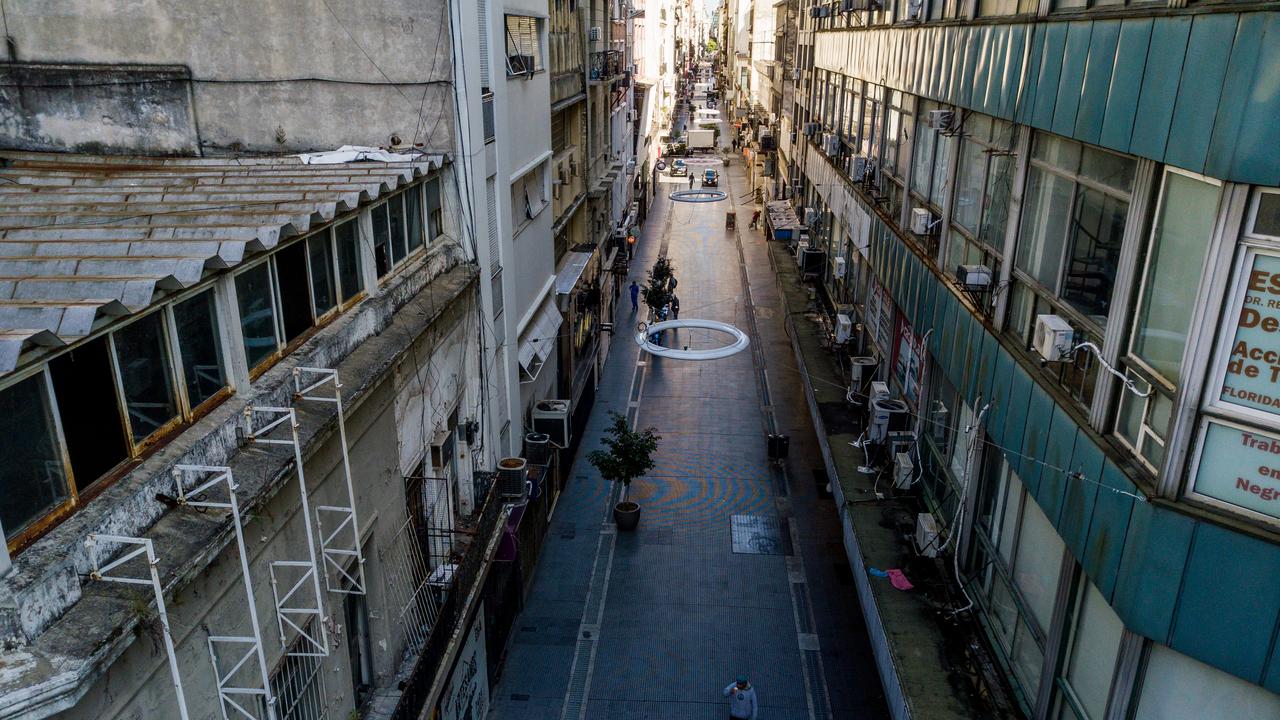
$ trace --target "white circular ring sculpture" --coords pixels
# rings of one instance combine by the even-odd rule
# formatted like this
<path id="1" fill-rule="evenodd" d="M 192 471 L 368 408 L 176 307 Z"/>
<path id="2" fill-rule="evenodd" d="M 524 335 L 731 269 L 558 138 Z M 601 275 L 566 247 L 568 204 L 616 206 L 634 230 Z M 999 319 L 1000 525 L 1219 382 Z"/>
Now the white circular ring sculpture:
<path id="1" fill-rule="evenodd" d="M 683 360 L 714 360 L 731 356 L 747 348 L 749 344 L 748 335 L 730 324 L 711 320 L 687 319 L 664 321 L 650 325 L 641 323 L 635 336 L 636 343 L 646 352 L 661 357 Z M 702 350 L 690 350 L 664 347 L 651 341 L 652 335 L 673 329 L 699 329 L 723 332 L 734 338 L 734 342 L 724 346 Z"/>

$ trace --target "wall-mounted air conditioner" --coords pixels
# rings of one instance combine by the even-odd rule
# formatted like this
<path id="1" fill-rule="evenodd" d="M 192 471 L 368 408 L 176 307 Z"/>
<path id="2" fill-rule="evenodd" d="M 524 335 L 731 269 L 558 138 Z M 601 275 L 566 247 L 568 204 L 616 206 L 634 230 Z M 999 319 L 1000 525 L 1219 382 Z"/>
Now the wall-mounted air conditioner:
<path id="1" fill-rule="evenodd" d="M 984 265 L 976 264 L 971 264 L 967 265 L 959 265 L 956 269 L 956 278 L 959 283 L 969 289 L 977 289 L 990 287 L 992 280 L 992 271 Z"/>
<path id="2" fill-rule="evenodd" d="M 806 226 L 812 226 L 816 220 L 817 214 L 816 209 L 810 206 L 803 207 L 803 221 Z"/>
<path id="3" fill-rule="evenodd" d="M 849 158 L 847 172 L 853 181 L 858 181 L 862 180 L 866 172 L 867 166 L 867 159 L 861 155 L 855 155 Z"/>
<path id="4" fill-rule="evenodd" d="M 873 381 L 870 386 L 870 396 L 872 400 L 887 400 L 890 396 L 890 390 L 888 384 L 883 381 Z"/>
<path id="5" fill-rule="evenodd" d="M 847 343 L 852 336 L 853 328 L 852 318 L 845 314 L 838 314 L 837 317 L 835 331 L 835 341 L 840 344 Z"/>
<path id="6" fill-rule="evenodd" d="M 865 394 L 866 388 L 877 370 L 878 360 L 871 356 L 856 356 L 850 359 L 851 369 L 851 382 L 854 392 L 854 398 L 860 405 Z"/>
<path id="7" fill-rule="evenodd" d="M 845 258 L 837 256 L 833 260 L 833 276 L 838 279 L 841 279 L 845 277 L 847 269 L 847 263 Z"/>
<path id="8" fill-rule="evenodd" d="M 1034 350 L 1047 362 L 1059 362 L 1071 351 L 1074 340 L 1074 330 L 1068 322 L 1059 316 L 1051 314 L 1036 315 L 1033 343 Z"/>
<path id="9" fill-rule="evenodd" d="M 559 399 L 538 401 L 534 406 L 532 413 L 533 429 L 538 432 L 548 435 L 552 444 L 562 448 L 567 447 L 571 439 L 570 418 L 570 401 Z"/>
<path id="10" fill-rule="evenodd" d="M 913 208 L 911 212 L 910 221 L 910 229 L 912 233 L 919 235 L 926 235 L 931 232 L 934 220 L 932 214 L 928 209 L 922 208 Z"/>
<path id="11" fill-rule="evenodd" d="M 917 552 L 926 557 L 933 558 L 938 556 L 938 548 L 941 544 L 938 537 L 939 531 L 936 520 L 932 514 L 926 513 L 918 513 L 915 528 L 914 540 Z"/>
<path id="12" fill-rule="evenodd" d="M 927 124 L 932 129 L 940 131 L 949 131 L 953 129 L 953 125 L 955 121 L 955 112 L 948 110 L 932 110 L 927 113 Z"/>
<path id="13" fill-rule="evenodd" d="M 915 470 L 914 465 L 908 453 L 896 453 L 894 457 L 894 488 L 901 490 L 905 490 L 909 488 L 912 482 Z"/>

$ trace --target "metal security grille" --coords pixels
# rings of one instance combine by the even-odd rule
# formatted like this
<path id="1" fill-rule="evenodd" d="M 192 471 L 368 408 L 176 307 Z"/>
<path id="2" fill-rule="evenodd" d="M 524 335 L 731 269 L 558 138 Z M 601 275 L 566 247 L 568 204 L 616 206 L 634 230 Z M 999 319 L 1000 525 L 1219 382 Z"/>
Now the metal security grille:
<path id="1" fill-rule="evenodd" d="M 322 658 L 305 654 L 306 647 L 291 648 L 271 676 L 270 683 L 276 700 L 278 717 L 282 720 L 326 720 L 329 715 L 325 699 L 327 695 L 321 670 Z M 309 623 L 304 632 L 312 635 Z"/>

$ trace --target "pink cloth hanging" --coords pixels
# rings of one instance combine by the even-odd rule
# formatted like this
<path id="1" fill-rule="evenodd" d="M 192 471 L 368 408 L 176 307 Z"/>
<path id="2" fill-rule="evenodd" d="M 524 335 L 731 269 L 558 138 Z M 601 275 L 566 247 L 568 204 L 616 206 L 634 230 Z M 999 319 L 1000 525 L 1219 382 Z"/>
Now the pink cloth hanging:
<path id="1" fill-rule="evenodd" d="M 911 590 L 914 586 L 900 569 L 889 569 L 886 571 L 892 585 L 897 589 L 904 591 Z"/>

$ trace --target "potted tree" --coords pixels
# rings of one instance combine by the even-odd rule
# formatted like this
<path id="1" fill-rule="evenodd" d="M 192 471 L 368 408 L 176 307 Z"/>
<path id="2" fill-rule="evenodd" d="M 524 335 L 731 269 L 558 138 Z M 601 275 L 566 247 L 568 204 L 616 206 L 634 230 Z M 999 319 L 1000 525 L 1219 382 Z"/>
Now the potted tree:
<path id="1" fill-rule="evenodd" d="M 611 411 L 612 422 L 606 429 L 606 436 L 601 440 L 606 450 L 596 449 L 587 454 L 588 461 L 599 471 L 604 480 L 622 483 L 622 495 L 613 512 L 615 521 L 619 530 L 631 531 L 637 527 L 640 515 L 640 505 L 627 499 L 629 485 L 632 480 L 645 474 L 655 466 L 653 455 L 661 438 L 652 427 L 632 431 L 625 416 Z"/>
<path id="2" fill-rule="evenodd" d="M 641 290 L 646 305 L 651 311 L 651 317 L 659 317 L 662 310 L 670 303 L 672 295 L 672 287 L 673 269 L 669 259 L 664 256 L 658 258 L 649 272 L 646 284 Z"/>

